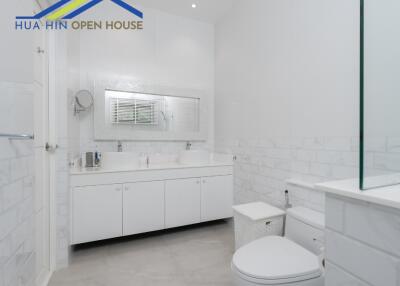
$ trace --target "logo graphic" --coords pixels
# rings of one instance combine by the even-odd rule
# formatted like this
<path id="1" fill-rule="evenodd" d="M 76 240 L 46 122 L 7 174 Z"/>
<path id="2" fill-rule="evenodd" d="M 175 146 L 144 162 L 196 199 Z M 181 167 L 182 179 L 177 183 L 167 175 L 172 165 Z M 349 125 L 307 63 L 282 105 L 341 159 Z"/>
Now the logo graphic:
<path id="1" fill-rule="evenodd" d="M 40 29 L 41 26 L 39 22 L 44 17 L 46 21 L 44 28 L 49 29 L 68 29 L 68 24 L 67 20 L 70 20 L 83 13 L 89 9 L 103 1 L 104 0 L 61 0 L 33 16 L 17 16 L 15 26 L 16 29 L 25 30 L 31 30 Z M 125 21 L 106 21 L 104 26 L 102 21 L 73 21 L 71 27 L 74 29 L 92 29 L 93 27 L 102 30 L 103 26 L 107 29 L 143 29 L 143 21 L 129 21 L 125 23 Z M 144 16 L 141 11 L 121 0 L 108 0 L 128 11 L 142 20 Z"/>

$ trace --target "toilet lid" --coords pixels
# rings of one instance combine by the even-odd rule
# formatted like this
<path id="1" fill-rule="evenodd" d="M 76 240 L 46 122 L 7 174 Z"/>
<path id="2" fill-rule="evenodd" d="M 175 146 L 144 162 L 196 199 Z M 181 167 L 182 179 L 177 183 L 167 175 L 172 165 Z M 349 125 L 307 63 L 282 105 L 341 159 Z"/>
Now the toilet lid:
<path id="1" fill-rule="evenodd" d="M 251 279 L 252 278 L 266 280 L 284 280 L 288 279 L 293 282 L 302 280 L 315 278 L 321 276 L 321 271 L 317 256 L 299 245 L 284 237 L 272 236 L 268 236 L 257 240 L 237 250 L 233 257 L 232 266 L 241 274 Z"/>

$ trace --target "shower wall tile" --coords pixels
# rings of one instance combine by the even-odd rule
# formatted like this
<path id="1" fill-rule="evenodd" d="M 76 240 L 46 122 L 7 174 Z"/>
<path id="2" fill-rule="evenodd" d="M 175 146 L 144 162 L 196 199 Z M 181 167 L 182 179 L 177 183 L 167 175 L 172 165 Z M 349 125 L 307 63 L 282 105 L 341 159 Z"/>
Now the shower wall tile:
<path id="1" fill-rule="evenodd" d="M 400 153 L 392 152 L 393 153 L 386 152 L 388 153 L 375 153 L 373 159 L 373 169 L 381 170 L 385 170 L 389 171 L 398 172 L 400 171 Z"/>
<path id="2" fill-rule="evenodd" d="M 10 178 L 10 164 L 9 160 L 1 160 L 0 163 L 0 187 L 5 185 L 9 182 Z M 1 205 L 0 203 L 0 207 L 1 209 Z"/>
<path id="3" fill-rule="evenodd" d="M 254 200 L 261 200 L 267 198 L 261 194 L 269 193 L 268 202 L 281 207 L 284 203 L 284 195 L 285 183 L 287 179 L 296 179 L 311 183 L 359 177 L 359 139 L 355 137 L 275 137 L 259 139 L 226 139 L 217 137 L 215 144 L 215 152 L 234 154 L 237 159 L 235 163 L 235 202 L 239 203 Z M 390 138 L 372 138 L 369 147 L 370 151 L 366 153 L 366 175 L 382 175 L 390 173 L 397 173 L 400 169 L 400 158 L 398 148 L 399 138 L 394 137 Z M 305 203 L 307 201 L 292 193 L 291 195 L 296 201 Z M 313 205 L 320 200 L 315 199 Z"/>
<path id="4" fill-rule="evenodd" d="M 288 187 L 285 182 L 289 179 L 297 179 L 311 184 L 336 179 L 344 179 L 358 176 L 358 153 L 354 138 L 350 137 L 275 137 L 267 139 L 253 140 L 244 139 L 240 140 L 222 140 L 218 138 L 215 145 L 215 152 L 233 153 L 238 158 L 235 162 L 235 203 L 242 203 L 254 200 L 264 200 L 269 203 L 282 207 L 284 203 L 284 190 Z M 324 196 L 317 191 L 289 186 L 290 196 L 293 204 L 306 206 L 320 211 L 324 211 Z"/>
<path id="5" fill-rule="evenodd" d="M 391 137 L 387 138 L 387 146 L 386 144 L 387 149 L 389 152 L 400 153 L 400 137 Z"/>
<path id="6" fill-rule="evenodd" d="M 332 176 L 329 178 L 339 180 L 341 179 L 354 178 L 358 177 L 359 173 L 358 172 L 358 167 L 352 167 L 340 165 L 334 165 L 332 169 Z"/>
<path id="7" fill-rule="evenodd" d="M 34 208 L 35 203 L 33 190 L 34 174 L 33 164 L 34 160 L 34 142 L 11 140 L 0 138 L 0 285 L 4 286 L 25 285 L 30 285 L 35 278 L 35 253 L 34 241 L 35 235 Z M 20 133 L 33 133 L 32 119 L 33 113 L 32 104 L 34 95 L 32 86 L 26 84 L 8 83 L 0 83 L 1 105 L 3 107 L 10 103 L 10 109 L 0 111 L 0 120 L 4 124 L 0 127 L 1 132 Z"/>

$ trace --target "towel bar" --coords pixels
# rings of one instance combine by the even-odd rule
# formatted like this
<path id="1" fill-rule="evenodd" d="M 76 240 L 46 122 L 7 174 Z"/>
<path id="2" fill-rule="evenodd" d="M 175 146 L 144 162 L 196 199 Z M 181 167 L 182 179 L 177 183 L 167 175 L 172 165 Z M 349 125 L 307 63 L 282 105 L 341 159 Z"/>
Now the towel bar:
<path id="1" fill-rule="evenodd" d="M 0 138 L 8 138 L 10 140 L 32 140 L 34 139 L 34 135 L 24 134 L 10 134 L 0 133 Z"/>

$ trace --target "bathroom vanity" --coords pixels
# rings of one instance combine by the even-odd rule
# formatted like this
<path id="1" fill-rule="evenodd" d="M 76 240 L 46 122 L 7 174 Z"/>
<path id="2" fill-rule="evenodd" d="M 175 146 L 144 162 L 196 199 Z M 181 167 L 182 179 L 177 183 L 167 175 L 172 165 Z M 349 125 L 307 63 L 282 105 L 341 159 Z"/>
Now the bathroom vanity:
<path id="1" fill-rule="evenodd" d="M 174 162 L 144 166 L 126 166 L 122 167 L 112 166 L 108 168 L 71 170 L 71 215 L 71 245 L 154 231 L 232 217 L 233 191 L 233 171 L 232 162 L 211 160 L 207 162 L 180 163 Z"/>

